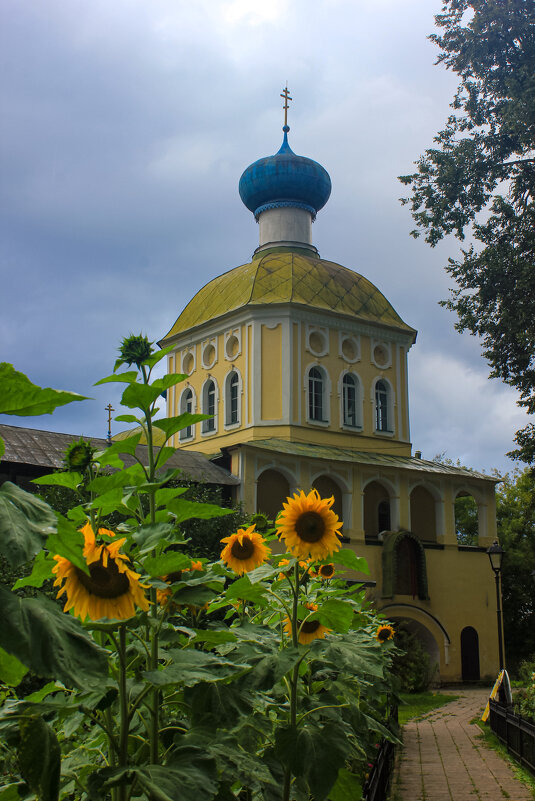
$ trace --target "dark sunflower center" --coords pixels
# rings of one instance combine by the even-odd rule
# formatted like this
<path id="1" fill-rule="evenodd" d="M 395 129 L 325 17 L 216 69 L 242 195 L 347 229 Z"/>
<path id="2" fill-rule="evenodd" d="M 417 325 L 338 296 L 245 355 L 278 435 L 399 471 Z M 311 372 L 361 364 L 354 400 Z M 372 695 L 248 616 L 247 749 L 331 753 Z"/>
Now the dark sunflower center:
<path id="1" fill-rule="evenodd" d="M 320 574 L 325 578 L 331 578 L 334 573 L 334 566 L 332 565 L 325 565 L 320 567 Z"/>
<path id="2" fill-rule="evenodd" d="M 108 562 L 106 567 L 99 561 L 89 565 L 90 576 L 78 568 L 76 568 L 77 578 L 85 589 L 90 593 L 98 597 L 105 598 L 116 598 L 128 592 L 129 588 L 129 581 L 125 573 L 120 573 L 114 560 L 108 557 Z"/>
<path id="3" fill-rule="evenodd" d="M 389 639 L 390 634 L 390 630 L 386 628 L 384 628 L 379 630 L 378 637 L 380 641 L 385 641 Z"/>
<path id="4" fill-rule="evenodd" d="M 254 551 L 254 543 L 248 538 L 244 537 L 241 544 L 237 539 L 232 545 L 231 550 L 233 557 L 240 560 L 247 560 L 253 555 Z"/>
<path id="5" fill-rule="evenodd" d="M 302 633 L 308 634 L 313 633 L 317 630 L 321 623 L 317 620 L 312 621 L 307 621 L 303 623 L 301 630 Z"/>
<path id="6" fill-rule="evenodd" d="M 171 584 L 180 581 L 182 577 L 182 571 L 178 570 L 180 571 L 176 571 L 172 572 L 165 577 L 165 581 Z"/>
<path id="7" fill-rule="evenodd" d="M 296 522 L 295 528 L 298 536 L 305 542 L 312 543 L 319 541 L 322 537 L 325 531 L 325 524 L 323 518 L 319 513 L 312 511 L 308 511 L 300 515 Z"/>

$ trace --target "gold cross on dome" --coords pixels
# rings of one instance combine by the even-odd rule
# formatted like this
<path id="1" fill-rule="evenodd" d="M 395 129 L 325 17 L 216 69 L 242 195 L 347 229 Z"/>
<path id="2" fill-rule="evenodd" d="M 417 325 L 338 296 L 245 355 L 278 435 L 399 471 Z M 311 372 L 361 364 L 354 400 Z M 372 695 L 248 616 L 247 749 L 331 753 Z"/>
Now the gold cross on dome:
<path id="1" fill-rule="evenodd" d="M 287 114 L 289 106 L 288 104 L 288 100 L 292 101 L 294 99 L 289 95 L 289 91 L 287 85 L 283 91 L 280 95 L 285 101 L 284 107 L 284 125 L 287 126 Z"/>

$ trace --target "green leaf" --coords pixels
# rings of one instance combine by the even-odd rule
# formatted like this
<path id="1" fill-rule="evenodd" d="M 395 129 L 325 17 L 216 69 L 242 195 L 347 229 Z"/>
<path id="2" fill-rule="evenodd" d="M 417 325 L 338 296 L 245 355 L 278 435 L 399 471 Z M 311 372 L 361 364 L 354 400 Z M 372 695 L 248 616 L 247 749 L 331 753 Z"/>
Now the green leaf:
<path id="1" fill-rule="evenodd" d="M 236 513 L 234 509 L 225 509 L 216 505 L 207 503 L 199 503 L 178 498 L 168 503 L 167 509 L 176 517 L 176 522 L 179 523 L 192 519 L 209 519 Z"/>
<path id="2" fill-rule="evenodd" d="M 28 668 L 24 665 L 14 656 L 8 653 L 2 648 L 0 648 L 0 681 L 9 686 L 16 687 L 21 681 L 24 676 L 28 672 Z"/>
<path id="3" fill-rule="evenodd" d="M 84 535 L 68 520 L 59 514 L 57 516 L 57 530 L 47 538 L 46 545 L 49 551 L 54 555 L 58 555 L 67 559 L 71 562 L 78 568 L 89 575 L 89 571 L 86 560 L 83 555 L 85 541 Z"/>
<path id="4" fill-rule="evenodd" d="M 143 364 L 147 366 L 152 369 L 161 360 L 175 349 L 175 345 L 173 344 L 159 351 L 157 351 L 143 361 Z M 183 377 L 184 378 L 188 377 L 185 374 Z"/>
<path id="5" fill-rule="evenodd" d="M 335 564 L 344 566 L 355 571 L 369 575 L 370 573 L 366 559 L 357 556 L 355 552 L 349 549 L 342 549 L 333 555 L 333 560 Z"/>
<path id="6" fill-rule="evenodd" d="M 174 751 L 166 765 L 149 765 L 141 768 L 135 767 L 116 768 L 110 767 L 98 770 L 91 774 L 89 781 L 89 791 L 92 801 L 108 798 L 110 789 L 122 785 L 131 785 L 135 779 L 137 787 L 144 791 L 144 796 L 152 801 L 210 801 L 216 794 L 218 787 L 216 776 L 216 764 L 212 757 L 208 756 L 203 748 L 185 747 Z"/>
<path id="7" fill-rule="evenodd" d="M 19 589 L 25 586 L 41 587 L 45 581 L 53 578 L 52 568 L 56 563 L 46 551 L 42 550 L 37 555 L 34 560 L 31 575 L 18 579 L 13 586 L 13 590 Z"/>
<path id="8" fill-rule="evenodd" d="M 147 480 L 143 469 L 140 464 L 134 464 L 128 468 L 115 472 L 110 475 L 105 475 L 99 476 L 91 481 L 88 485 L 89 490 L 97 494 L 104 494 L 118 487 L 139 486 Z"/>
<path id="9" fill-rule="evenodd" d="M 345 633 L 349 630 L 352 622 L 354 611 L 352 606 L 344 601 L 335 599 L 331 599 L 323 602 L 311 619 L 317 619 L 325 626 L 338 632 Z"/>
<path id="10" fill-rule="evenodd" d="M 61 750 L 56 736 L 52 728 L 45 722 L 41 716 L 25 716 L 20 721 L 20 742 L 18 750 L 18 761 L 22 777 L 36 794 L 40 801 L 57 801 L 59 794 L 59 788 L 61 761 Z"/>
<path id="11" fill-rule="evenodd" d="M 155 493 L 155 504 L 157 508 L 163 506 L 167 506 L 168 503 L 175 498 L 187 492 L 187 487 L 177 487 L 175 488 L 168 488 L 158 489 Z"/>
<path id="12" fill-rule="evenodd" d="M 350 747 L 347 731 L 337 723 L 329 721 L 320 726 L 306 725 L 295 728 L 290 726 L 282 727 L 276 731 L 275 751 L 280 760 L 289 767 L 295 776 L 304 778 L 308 785 L 310 793 L 319 801 L 326 798 L 337 779 L 339 770 L 343 766 Z"/>
<path id="13" fill-rule="evenodd" d="M 21 801 L 27 794 L 27 786 L 23 781 L 6 785 L 2 788 L 0 788 L 0 801 Z"/>
<path id="14" fill-rule="evenodd" d="M 61 681 L 68 687 L 86 688 L 88 684 L 101 683 L 104 676 L 108 675 L 108 652 L 96 644 L 86 633 L 78 620 L 65 613 L 53 602 L 40 594 L 35 598 L 21 598 L 0 586 L 0 646 L 16 657 L 38 676 L 52 677 Z"/>
<path id="15" fill-rule="evenodd" d="M 158 557 L 145 559 L 144 564 L 144 569 L 150 576 L 161 577 L 181 570 L 188 569 L 191 565 L 191 557 L 185 555 L 179 552 L 173 551 Z"/>
<path id="16" fill-rule="evenodd" d="M 259 584 L 252 585 L 247 575 L 235 580 L 227 589 L 225 596 L 227 600 L 242 599 L 250 601 L 259 604 L 265 601 L 265 597 L 267 590 L 265 587 Z"/>
<path id="17" fill-rule="evenodd" d="M 114 418 L 114 420 L 118 422 L 133 423 L 141 424 L 141 420 L 134 415 L 124 414 L 126 415 L 119 415 Z"/>
<path id="18" fill-rule="evenodd" d="M 162 391 L 157 387 L 145 384 L 131 383 L 124 391 L 121 399 L 121 403 L 128 408 L 134 409 L 138 408 L 144 412 L 148 411 L 153 403 L 158 399 Z"/>
<path id="19" fill-rule="evenodd" d="M 117 441 L 104 451 L 98 453 L 98 459 L 101 465 L 112 465 L 112 461 L 107 460 L 111 457 L 115 457 L 124 454 L 135 455 L 136 449 L 139 444 L 142 434 L 141 430 L 126 438 Z"/>
<path id="20" fill-rule="evenodd" d="M 248 667 L 244 665 L 237 665 L 213 654 L 188 648 L 183 650 L 173 650 L 168 653 L 172 660 L 171 664 L 162 670 L 142 672 L 143 677 L 151 684 L 158 687 L 164 687 L 179 684 L 187 686 L 192 686 L 200 682 L 211 682 L 222 681 L 238 671 Z"/>
<path id="21" fill-rule="evenodd" d="M 95 386 L 107 383 L 113 382 L 117 382 L 131 384 L 136 383 L 137 381 L 138 374 L 136 370 L 126 371 L 122 373 L 110 375 L 96 382 Z"/>
<path id="22" fill-rule="evenodd" d="M 222 683 L 210 683 L 202 682 L 191 688 L 185 688 L 184 699 L 191 707 L 192 720 L 193 726 L 205 726 L 212 727 L 214 731 L 219 728 L 229 728 L 235 725 L 241 717 L 250 715 L 252 711 L 251 701 L 243 691 Z"/>
<path id="23" fill-rule="evenodd" d="M 210 645 L 217 645 L 228 642 L 237 642 L 237 636 L 227 629 L 220 629 L 216 630 L 212 629 L 204 629 L 206 630 L 195 629 L 196 635 L 192 640 L 192 643 L 206 643 Z"/>
<path id="24" fill-rule="evenodd" d="M 45 543 L 45 539 L 56 526 L 56 515 L 49 506 L 35 495 L 25 491 L 10 482 L 5 482 L 0 488 L 0 552 L 8 561 L 11 567 L 17 567 L 31 560 L 43 547 Z"/>
<path id="25" fill-rule="evenodd" d="M 152 383 L 152 387 L 159 390 L 160 395 L 161 394 L 173 386 L 184 381 L 188 376 L 185 374 L 169 373 L 161 378 L 155 379 Z"/>
<path id="26" fill-rule="evenodd" d="M 204 420 L 209 419 L 210 415 L 198 414 L 184 413 L 177 416 L 154 420 L 153 425 L 163 431 L 168 439 L 177 432 Z"/>
<path id="27" fill-rule="evenodd" d="M 0 396 L 0 414 L 8 414 L 22 416 L 32 416 L 50 413 L 56 408 L 74 401 L 80 401 L 88 398 L 74 393 L 56 390 L 49 388 L 42 388 L 32 383 L 23 373 L 16 371 L 10 363 L 2 362 L 0 366 L 0 385 L 2 389 Z"/>
<path id="28" fill-rule="evenodd" d="M 288 674 L 302 657 L 302 653 L 299 649 L 289 646 L 283 649 L 261 657 L 257 659 L 252 670 L 245 676 L 242 682 L 243 686 L 248 689 L 261 690 L 269 691 L 281 681 L 284 676 Z M 250 656 L 248 662 L 254 661 Z"/>
<path id="29" fill-rule="evenodd" d="M 336 782 L 329 792 L 329 797 L 330 801 L 354 801 L 361 798 L 362 794 L 362 785 L 358 778 L 353 773 L 349 772 L 346 768 L 342 767 L 339 770 Z"/>
<path id="30" fill-rule="evenodd" d="M 142 554 L 152 550 L 158 546 L 163 541 L 171 541 L 171 539 L 176 532 L 173 525 L 169 523 L 158 523 L 146 525 L 138 529 L 133 535 L 133 539 L 137 544 Z"/>
<path id="31" fill-rule="evenodd" d="M 55 472 L 32 480 L 32 483 L 40 485 L 59 486 L 66 487 L 73 490 L 76 490 L 83 480 L 83 476 L 79 473 L 75 472 Z"/>

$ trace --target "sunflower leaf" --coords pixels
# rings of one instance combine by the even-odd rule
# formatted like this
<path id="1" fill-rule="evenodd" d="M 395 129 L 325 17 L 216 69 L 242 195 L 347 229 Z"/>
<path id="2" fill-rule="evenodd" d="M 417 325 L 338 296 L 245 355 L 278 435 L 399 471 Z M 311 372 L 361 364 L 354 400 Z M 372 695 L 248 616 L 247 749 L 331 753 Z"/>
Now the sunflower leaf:
<path id="1" fill-rule="evenodd" d="M 275 740 L 275 751 L 281 761 L 290 768 L 294 776 L 304 778 L 308 784 L 310 793 L 319 801 L 326 798 L 337 779 L 339 770 L 343 765 L 351 746 L 346 729 L 341 725 L 331 720 L 318 726 L 309 723 L 304 726 L 297 727 L 285 726 L 277 730 Z"/>
<path id="2" fill-rule="evenodd" d="M 344 601 L 335 599 L 329 599 L 322 603 L 317 612 L 314 614 L 313 619 L 318 619 L 321 624 L 338 632 L 344 633 L 348 632 L 352 622 L 354 612 L 352 606 Z"/>
<path id="3" fill-rule="evenodd" d="M 176 522 L 179 523 L 192 519 L 209 519 L 236 513 L 234 509 L 223 508 L 214 504 L 204 503 L 199 503 L 180 498 L 176 498 L 168 503 L 167 509 L 176 517 Z"/>
<path id="4" fill-rule="evenodd" d="M 152 369 L 157 363 L 174 350 L 175 346 L 174 344 L 162 349 L 152 354 L 146 359 L 142 363 Z M 183 377 L 184 378 L 188 377 L 185 374 Z"/>
<path id="5" fill-rule="evenodd" d="M 43 719 L 40 715 L 23 716 L 20 722 L 20 741 L 18 749 L 18 761 L 22 777 L 36 794 L 40 801 L 57 801 L 59 794 L 60 771 L 61 765 L 61 751 L 59 743 L 53 730 Z"/>
<path id="6" fill-rule="evenodd" d="M 186 688 L 184 695 L 185 702 L 191 706 L 192 722 L 193 726 L 205 726 L 212 727 L 214 731 L 219 728 L 229 728 L 235 725 L 241 717 L 250 715 L 253 707 L 250 698 L 240 690 L 226 684 L 202 682 L 191 688 Z"/>
<path id="7" fill-rule="evenodd" d="M 0 552 L 8 561 L 11 567 L 17 567 L 31 560 L 44 546 L 46 537 L 56 526 L 56 515 L 46 503 L 35 495 L 26 491 L 6 480 L 0 488 Z"/>
<path id="8" fill-rule="evenodd" d="M 48 536 L 46 544 L 48 549 L 52 554 L 61 556 L 67 559 L 78 568 L 89 576 L 89 570 L 83 554 L 84 546 L 84 535 L 77 529 L 75 525 L 58 513 L 57 518 L 57 530 Z"/>
<path id="9" fill-rule="evenodd" d="M 153 425 L 163 431 L 168 439 L 174 434 L 181 430 L 204 420 L 209 419 L 210 415 L 200 414 L 183 413 L 183 414 L 177 416 L 166 418 L 162 418 L 154 421 Z"/>
<path id="10" fill-rule="evenodd" d="M 0 400 L 0 413 L 22 416 L 32 416 L 51 413 L 58 407 L 74 401 L 80 401 L 88 398 L 74 393 L 47 388 L 42 388 L 32 383 L 23 373 L 16 371 L 10 363 L 2 362 L 0 366 L 0 382 L 2 389 Z"/>
<path id="11" fill-rule="evenodd" d="M 115 466 L 116 457 L 124 454 L 135 455 L 136 449 L 140 442 L 142 431 L 137 431 L 125 439 L 119 440 L 105 450 L 97 453 L 96 456 L 101 465 L 106 465 Z M 112 461 L 108 461 L 111 457 Z"/>
<path id="12" fill-rule="evenodd" d="M 175 650 L 169 651 L 169 656 L 173 662 L 162 670 L 143 672 L 143 677 L 151 684 L 158 687 L 171 686 L 177 684 L 188 686 L 192 686 L 200 682 L 210 682 L 223 681 L 236 672 L 247 668 L 247 665 L 237 665 L 211 653 L 188 648 L 183 650 Z"/>
<path id="13" fill-rule="evenodd" d="M 267 592 L 267 588 L 259 584 L 251 584 L 248 575 L 238 579 L 231 584 L 226 591 L 225 597 L 229 600 L 238 599 L 242 599 L 261 604 L 265 600 L 265 596 Z"/>
<path id="14" fill-rule="evenodd" d="M 138 545 L 141 555 L 152 550 L 159 545 L 162 541 L 175 542 L 178 535 L 173 525 L 172 524 L 163 522 L 163 523 L 150 524 L 140 527 L 133 535 L 133 540 Z M 172 541 L 173 535 L 176 535 Z M 179 536 L 182 538 L 181 533 Z"/>
<path id="15" fill-rule="evenodd" d="M 95 386 L 100 385 L 107 383 L 114 382 L 125 383 L 129 384 L 136 383 L 137 381 L 138 374 L 136 370 L 132 370 L 130 371 L 126 371 L 122 373 L 110 375 L 101 379 L 94 384 Z"/>
<path id="16" fill-rule="evenodd" d="M 139 409 L 144 412 L 148 412 L 151 406 L 158 398 L 163 390 L 153 385 L 130 383 L 123 392 L 121 402 L 125 407 L 133 409 Z"/>
<path id="17" fill-rule="evenodd" d="M 0 648 L 0 681 L 9 686 L 16 687 L 21 681 L 24 676 L 28 671 L 28 668 L 24 665 L 14 656 L 8 653 L 2 648 Z"/>
<path id="18" fill-rule="evenodd" d="M 329 792 L 329 797 L 330 801 L 354 801 L 362 796 L 362 785 L 358 778 L 344 767 L 339 769 L 337 781 Z"/>
<path id="19" fill-rule="evenodd" d="M 174 551 L 155 558 L 147 558 L 144 562 L 144 570 L 151 576 L 160 577 L 182 570 L 191 568 L 191 557 L 185 555 L 179 552 Z"/>
<path id="20" fill-rule="evenodd" d="M 251 584 L 255 584 L 265 579 L 270 578 L 277 574 L 282 570 L 278 567 L 274 567 L 270 564 L 266 564 L 260 566 L 247 574 L 247 576 Z"/>
<path id="21" fill-rule="evenodd" d="M 108 652 L 96 644 L 86 633 L 77 619 L 63 613 L 57 605 L 42 595 L 32 598 L 21 598 L 0 586 L 0 607 L 2 611 L 0 618 L 0 646 L 16 657 L 38 676 L 52 677 L 61 681 L 67 686 L 85 688 L 91 684 L 101 684 L 103 676 L 108 675 Z"/>
<path id="22" fill-rule="evenodd" d="M 271 690 L 287 674 L 291 671 L 303 655 L 301 650 L 289 646 L 279 651 L 278 650 L 270 654 L 261 656 L 255 660 L 254 657 L 249 657 L 249 661 L 254 661 L 255 663 L 252 670 L 244 677 L 243 684 L 247 689 L 262 690 Z"/>
<path id="23" fill-rule="evenodd" d="M 44 550 L 38 553 L 34 560 L 31 575 L 18 579 L 13 586 L 13 590 L 19 589 L 25 586 L 31 586 L 40 588 L 46 580 L 53 578 L 52 569 L 55 563 L 51 556 Z"/>
<path id="24" fill-rule="evenodd" d="M 131 785 L 135 780 L 137 785 L 151 801 L 210 801 L 216 794 L 218 787 L 216 776 L 216 764 L 214 759 L 206 754 L 205 749 L 191 747 L 179 749 L 170 758 L 167 765 L 150 765 L 143 767 L 106 767 L 93 772 L 89 779 L 89 795 L 92 801 L 99 801 L 108 797 L 111 788 L 123 785 Z"/>
<path id="25" fill-rule="evenodd" d="M 332 558 L 335 564 L 343 566 L 355 571 L 369 575 L 370 573 L 366 559 L 362 557 L 357 557 L 356 553 L 350 549 L 342 549 L 334 554 Z"/>
<path id="26" fill-rule="evenodd" d="M 83 480 L 83 476 L 77 472 L 56 472 L 33 479 L 32 483 L 40 485 L 56 486 L 60 486 L 75 490 Z"/>

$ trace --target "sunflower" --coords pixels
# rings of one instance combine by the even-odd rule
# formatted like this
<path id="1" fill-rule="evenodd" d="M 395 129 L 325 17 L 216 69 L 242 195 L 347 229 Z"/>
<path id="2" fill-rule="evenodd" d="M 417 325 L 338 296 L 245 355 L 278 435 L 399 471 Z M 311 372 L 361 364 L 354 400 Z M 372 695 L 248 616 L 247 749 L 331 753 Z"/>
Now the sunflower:
<path id="1" fill-rule="evenodd" d="M 277 567 L 284 567 L 290 564 L 290 560 L 283 557 L 278 563 Z M 287 570 L 289 571 L 279 573 L 278 580 L 280 580 L 290 577 L 292 570 Z M 310 560 L 299 560 L 299 567 L 305 569 L 309 568 Z"/>
<path id="2" fill-rule="evenodd" d="M 375 635 L 375 639 L 381 643 L 385 642 L 394 638 L 395 632 L 393 627 L 389 625 L 383 624 L 378 627 Z"/>
<path id="3" fill-rule="evenodd" d="M 181 580 L 185 573 L 192 571 L 202 571 L 203 567 L 201 561 L 191 561 L 191 566 L 180 571 L 176 571 L 162 577 L 162 580 L 170 584 Z M 172 594 L 171 588 L 162 590 L 157 589 L 156 593 L 157 601 L 161 606 L 165 606 L 168 602 Z"/>
<path id="4" fill-rule="evenodd" d="M 261 535 L 255 531 L 255 526 L 253 525 L 245 529 L 238 529 L 237 533 L 221 539 L 221 542 L 227 543 L 221 554 L 221 559 L 235 572 L 239 575 L 249 572 L 260 565 L 267 559 L 271 552 L 269 548 L 264 544 L 265 541 Z"/>
<path id="5" fill-rule="evenodd" d="M 311 620 L 305 619 L 299 626 L 298 640 L 300 644 L 307 644 L 316 639 L 324 638 L 326 633 L 329 633 L 331 630 L 322 625 L 319 620 Z M 292 624 L 288 616 L 285 620 L 285 631 L 290 637 L 292 634 Z M 307 603 L 303 605 L 314 614 L 318 609 L 318 605 L 311 603 Z"/>
<path id="6" fill-rule="evenodd" d="M 333 563 L 329 563 L 320 565 L 314 573 L 315 577 L 322 579 L 331 579 L 335 574 L 335 567 Z"/>
<path id="7" fill-rule="evenodd" d="M 53 585 L 60 587 L 56 597 L 66 593 L 67 601 L 64 608 L 65 613 L 72 609 L 74 614 L 84 620 L 88 617 L 93 621 L 104 618 L 123 620 L 132 617 L 135 613 L 135 605 L 146 611 L 150 605 L 139 582 L 140 576 L 129 567 L 129 561 L 127 556 L 119 552 L 121 545 L 125 542 L 125 538 L 109 543 L 97 544 L 95 535 L 89 523 L 80 530 L 84 537 L 84 547 L 83 554 L 89 570 L 89 576 L 66 558 L 55 555 L 56 564 L 51 570 L 57 577 Z M 115 537 L 114 532 L 101 528 L 98 532 L 100 536 Z"/>
<path id="8" fill-rule="evenodd" d="M 323 560 L 340 549 L 339 530 L 343 524 L 331 509 L 335 498 L 321 499 L 315 488 L 307 495 L 302 491 L 287 499 L 287 503 L 283 503 L 283 509 L 277 520 L 277 532 L 280 538 L 284 539 L 287 548 L 297 557 L 311 557 L 318 560 Z"/>

